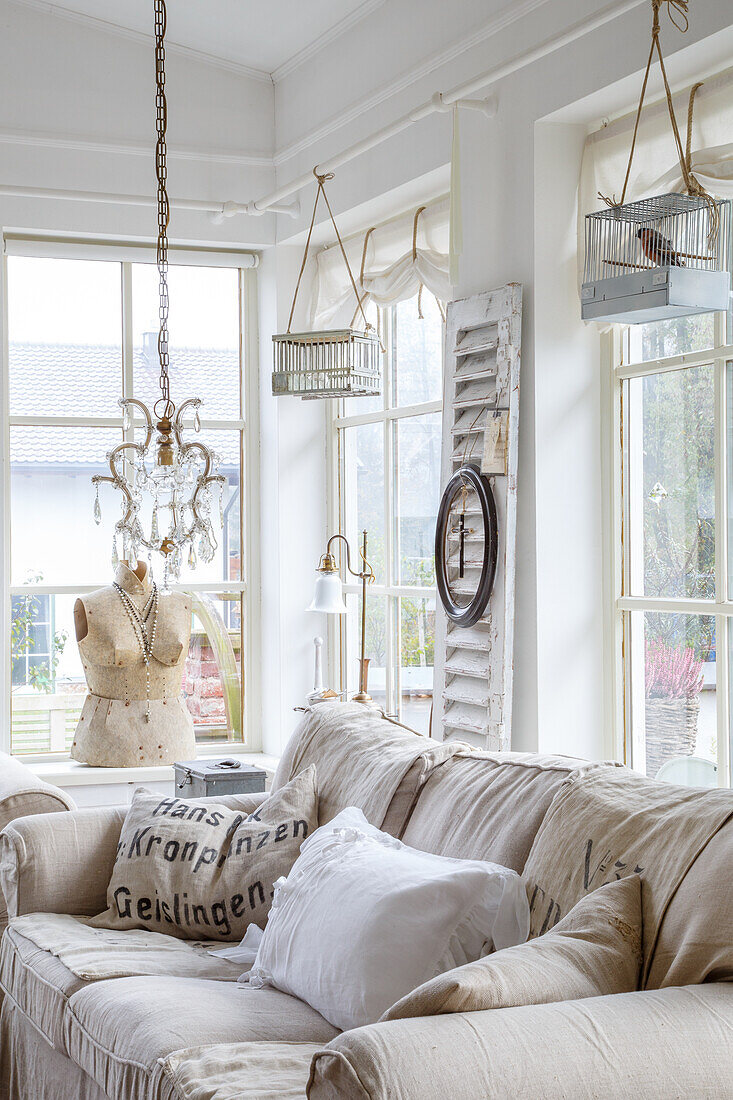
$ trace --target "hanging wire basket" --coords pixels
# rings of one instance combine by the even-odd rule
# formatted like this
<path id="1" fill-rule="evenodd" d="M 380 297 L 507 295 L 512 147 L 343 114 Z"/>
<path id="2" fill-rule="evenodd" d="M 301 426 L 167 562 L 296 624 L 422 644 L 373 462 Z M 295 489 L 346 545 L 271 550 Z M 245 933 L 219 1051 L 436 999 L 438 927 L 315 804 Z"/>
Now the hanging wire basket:
<path id="1" fill-rule="evenodd" d="M 273 396 L 299 396 L 305 399 L 319 399 L 379 395 L 381 390 L 380 351 L 384 351 L 378 334 L 368 322 L 364 309 L 364 298 L 360 297 L 324 186 L 326 181 L 333 178 L 332 174 L 320 174 L 314 169 L 318 186 L 309 230 L 291 307 L 287 332 L 273 336 L 274 361 L 272 379 Z M 350 327 L 346 329 L 294 333 L 290 331 L 301 281 L 306 264 L 319 201 L 322 195 L 326 205 L 355 295 L 357 306 L 352 325 L 360 311 L 364 324 L 364 331 Z"/>
<path id="2" fill-rule="evenodd" d="M 605 209 L 585 216 L 585 264 L 581 295 L 583 319 L 627 323 L 638 323 L 726 309 L 730 306 L 731 206 L 730 200 L 712 200 L 706 196 L 672 193 Z"/>

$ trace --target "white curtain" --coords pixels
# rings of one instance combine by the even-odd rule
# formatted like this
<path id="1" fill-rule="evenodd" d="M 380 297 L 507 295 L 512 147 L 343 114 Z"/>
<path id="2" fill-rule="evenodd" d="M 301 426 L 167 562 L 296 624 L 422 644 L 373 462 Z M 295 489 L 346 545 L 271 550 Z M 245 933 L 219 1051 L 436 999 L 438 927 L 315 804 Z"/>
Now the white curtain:
<path id="1" fill-rule="evenodd" d="M 733 199 L 733 69 L 704 82 L 695 97 L 691 163 L 693 172 L 704 188 L 717 197 Z M 634 112 L 589 135 L 584 148 L 579 193 L 578 246 L 579 284 L 583 276 L 584 215 L 604 207 L 598 193 L 620 199 L 628 158 L 635 116 Z M 626 197 L 626 202 L 684 189 L 665 98 L 643 110 Z M 674 106 L 683 143 L 685 139 L 689 92 L 688 88 L 674 97 Z M 661 84 L 658 66 L 652 69 L 652 80 L 659 82 L 647 91 L 647 100 Z"/>
<path id="2" fill-rule="evenodd" d="M 425 206 L 418 218 L 414 253 L 413 248 L 413 229 L 416 209 L 377 227 L 369 234 L 364 259 L 363 280 L 360 279 L 365 237 L 368 229 L 347 239 L 344 244 L 357 287 L 365 309 L 370 301 L 382 307 L 417 295 L 421 284 L 442 301 L 450 300 L 452 296 L 449 274 L 449 198 L 445 198 Z M 323 249 L 318 255 L 310 309 L 310 327 L 314 330 L 346 326 L 350 324 L 357 308 L 356 297 L 338 244 Z M 359 327 L 362 322 L 359 313 L 355 322 Z"/>

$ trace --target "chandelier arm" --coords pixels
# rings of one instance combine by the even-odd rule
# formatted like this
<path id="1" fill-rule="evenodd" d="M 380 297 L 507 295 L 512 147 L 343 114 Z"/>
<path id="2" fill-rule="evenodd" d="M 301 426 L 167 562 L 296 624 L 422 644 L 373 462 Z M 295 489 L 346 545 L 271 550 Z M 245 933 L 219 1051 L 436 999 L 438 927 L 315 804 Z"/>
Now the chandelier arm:
<path id="1" fill-rule="evenodd" d="M 193 407 L 197 409 L 201 406 L 202 402 L 200 398 L 194 397 L 186 400 L 179 406 L 172 424 L 173 431 L 179 446 L 183 446 L 182 441 L 182 432 L 184 428 L 183 421 L 183 414 L 188 408 Z"/>
<path id="2" fill-rule="evenodd" d="M 150 412 L 145 404 L 138 399 L 133 398 L 120 399 L 120 405 L 124 408 L 129 406 L 133 406 L 139 409 L 142 413 L 146 422 L 146 438 L 145 442 L 142 446 L 144 450 L 147 450 L 153 435 L 154 428 Z"/>

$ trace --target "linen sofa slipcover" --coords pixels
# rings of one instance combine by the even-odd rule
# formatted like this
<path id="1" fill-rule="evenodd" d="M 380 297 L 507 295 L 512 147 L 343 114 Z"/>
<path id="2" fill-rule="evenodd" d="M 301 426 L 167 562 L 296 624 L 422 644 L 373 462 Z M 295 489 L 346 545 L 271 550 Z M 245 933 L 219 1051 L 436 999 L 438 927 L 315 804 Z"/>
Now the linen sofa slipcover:
<path id="1" fill-rule="evenodd" d="M 733 983 L 713 979 L 732 975 L 730 916 L 720 902 L 730 874 L 733 821 L 725 822 L 724 806 L 714 819 L 721 826 L 691 853 L 675 852 L 680 881 L 667 897 L 644 991 L 548 1004 L 385 1022 L 338 1035 L 311 1008 L 272 990 L 248 990 L 226 981 L 146 976 L 95 981 L 58 998 L 55 1020 L 44 1022 L 45 1040 L 8 995 L 0 1022 L 2 1034 L 0 1100 L 210 1100 L 212 1093 L 204 1076 L 210 1066 L 218 1100 L 248 1096 L 243 1078 L 247 1066 L 261 1076 L 276 1065 L 283 1040 L 288 1044 L 280 1078 L 273 1069 L 267 1100 L 335 1100 L 427 1100 L 541 1097 L 551 1100 L 581 1100 L 596 1095 L 608 1100 L 733 1097 Z M 597 775 L 626 775 L 625 770 L 560 758 L 450 750 L 405 732 L 371 712 L 340 705 L 306 714 L 282 759 L 280 782 L 314 762 L 325 792 L 325 817 L 350 803 L 366 805 L 374 825 L 389 824 L 408 843 L 427 850 L 494 860 L 523 871 L 544 824 L 558 820 L 552 810 L 571 788 L 593 790 Z M 102 910 L 120 824 L 109 811 L 59 815 L 54 830 L 46 816 L 17 822 L 0 839 L 0 878 L 13 884 L 11 913 L 47 908 L 48 897 L 60 913 Z M 660 788 L 678 803 L 677 789 L 636 783 L 634 819 L 643 838 L 646 812 L 657 812 Z M 689 952 L 688 926 L 696 965 L 708 984 L 680 988 L 668 984 Z M 68 846 L 90 872 L 100 862 L 100 874 L 74 875 L 71 888 L 63 884 L 66 869 L 58 853 Z M 42 950 L 34 966 L 49 977 L 57 960 Z M 68 1054 L 51 1047 L 50 1034 L 61 1035 Z M 601 816 L 593 843 L 603 844 L 605 825 Z M 354 760 L 348 761 L 349 729 L 354 728 Z M 642 879 L 642 892 L 656 889 L 656 878 Z M 8 937 L 3 951 L 17 953 L 20 945 Z M 553 849 L 553 836 L 546 828 L 541 844 Z M 302 1093 L 292 1083 L 301 1071 Z M 683 813 L 695 814 L 694 799 Z"/>
<path id="2" fill-rule="evenodd" d="M 18 760 L 4 753 L 0 753 L 0 830 L 19 817 L 76 809 L 74 801 L 60 789 L 39 779 Z M 0 936 L 7 923 L 7 908 L 1 888 L 0 891 Z"/>

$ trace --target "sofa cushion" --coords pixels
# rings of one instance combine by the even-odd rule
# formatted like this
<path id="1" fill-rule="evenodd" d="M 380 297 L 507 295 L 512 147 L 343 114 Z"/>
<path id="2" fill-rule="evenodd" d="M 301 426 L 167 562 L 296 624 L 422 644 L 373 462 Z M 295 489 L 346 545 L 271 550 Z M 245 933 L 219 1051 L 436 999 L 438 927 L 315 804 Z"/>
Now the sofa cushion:
<path id="1" fill-rule="evenodd" d="M 268 1043 L 221 1044 L 211 1047 L 177 1051 L 161 1062 L 161 1075 L 168 1079 L 175 1090 L 175 1096 L 185 1100 L 306 1100 L 306 1087 L 313 1055 L 323 1048 L 321 1043 Z"/>
<path id="2" fill-rule="evenodd" d="M 524 753 L 460 752 L 429 777 L 420 794 L 402 838 L 406 844 L 440 855 L 495 862 L 521 873 L 536 833 L 554 796 L 568 775 L 585 763 L 578 759 Z"/>
<path id="3" fill-rule="evenodd" d="M 225 1043 L 266 1042 L 328 1043 L 338 1031 L 306 1004 L 274 989 L 254 990 L 242 984 L 180 978 L 121 978 L 95 983 L 74 994 L 69 1001 L 65 1026 L 67 1050 L 72 1059 L 94 1079 L 112 1100 L 128 1100 L 156 1095 L 152 1083 L 160 1078 L 158 1062 L 176 1051 Z M 160 1097 L 176 1096 L 168 1077 L 168 1091 L 161 1089 Z"/>
<path id="4" fill-rule="evenodd" d="M 240 942 L 251 922 L 264 928 L 271 905 L 274 881 L 288 874 L 304 841 L 317 826 L 318 810 L 315 767 L 311 766 L 264 801 L 251 816 L 204 799 L 183 799 L 159 795 L 142 788 L 135 791 L 120 836 L 116 859 L 107 892 L 107 908 L 91 921 L 97 927 L 123 929 L 142 928 L 186 939 Z"/>
<path id="5" fill-rule="evenodd" d="M 714 982 L 733 982 L 733 905 L 731 895 L 731 874 L 733 867 L 733 820 L 729 820 L 708 842 L 694 861 L 671 900 L 662 921 L 647 980 L 648 987 L 657 988 Z"/>
<path id="6" fill-rule="evenodd" d="M 580 901 L 558 925 L 544 935 L 514 947 L 510 947 L 436 976 L 401 999 L 382 1016 L 382 1021 L 459 1012 L 471 1012 L 586 998 L 635 991 L 641 963 L 641 883 L 638 876 L 632 876 L 606 885 Z"/>
<path id="7" fill-rule="evenodd" d="M 199 977 L 235 982 L 242 966 L 210 955 L 206 950 L 170 937 L 157 934 L 113 931 L 89 928 L 85 920 L 60 915 L 38 914 L 14 918 L 0 945 L 0 985 L 56 1049 L 64 1050 L 63 1016 L 68 999 L 91 982 L 121 975 L 190 975 L 193 968 Z"/>
<path id="8" fill-rule="evenodd" d="M 671 899 L 704 849 L 733 813 L 733 792 L 679 787 L 647 779 L 625 768 L 592 770 L 572 775 L 556 796 L 537 835 L 523 872 L 532 911 L 531 936 L 538 935 L 567 914 L 582 896 L 615 879 L 637 872 L 642 876 L 643 950 L 642 988 L 646 985 L 660 927 Z M 674 957 L 681 973 L 686 973 L 684 961 L 694 952 L 698 971 L 706 949 L 703 942 L 686 945 L 683 938 Z M 715 910 L 705 916 L 697 914 L 697 930 L 713 928 L 716 918 Z"/>
<path id="9" fill-rule="evenodd" d="M 360 808 L 370 823 L 399 838 L 404 828 L 419 792 L 433 771 L 457 752 L 468 747 L 458 742 L 438 742 L 421 736 L 382 714 L 379 710 L 361 703 L 321 703 L 308 709 L 290 739 L 275 774 L 272 787 L 273 792 L 311 764 L 316 764 L 319 796 L 319 824 L 324 825 L 348 805 Z"/>

